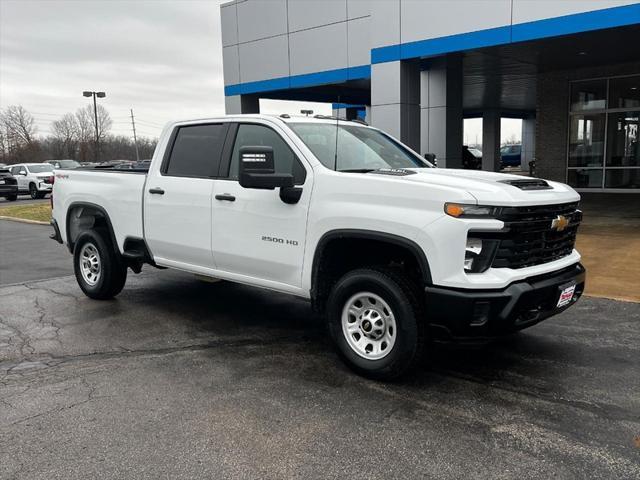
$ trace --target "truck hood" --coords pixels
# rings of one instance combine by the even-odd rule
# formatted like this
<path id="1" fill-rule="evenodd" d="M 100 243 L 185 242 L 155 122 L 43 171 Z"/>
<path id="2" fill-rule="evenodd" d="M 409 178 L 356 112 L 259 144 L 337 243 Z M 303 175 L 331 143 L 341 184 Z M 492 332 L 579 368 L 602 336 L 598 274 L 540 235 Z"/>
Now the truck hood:
<path id="1" fill-rule="evenodd" d="M 406 181 L 445 186 L 464 190 L 477 199 L 478 204 L 504 206 L 545 204 L 578 201 L 581 196 L 570 187 L 562 183 L 546 181 L 551 188 L 528 190 L 506 183 L 512 181 L 537 180 L 530 177 L 477 170 L 450 169 L 438 168 L 431 168 L 427 169 L 411 169 L 417 173 L 400 177 Z"/>

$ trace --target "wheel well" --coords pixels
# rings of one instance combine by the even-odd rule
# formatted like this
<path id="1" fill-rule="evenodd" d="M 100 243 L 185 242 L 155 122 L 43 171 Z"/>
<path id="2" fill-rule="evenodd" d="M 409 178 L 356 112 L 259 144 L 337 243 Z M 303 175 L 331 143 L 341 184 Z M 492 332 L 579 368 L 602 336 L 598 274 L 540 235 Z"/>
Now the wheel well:
<path id="1" fill-rule="evenodd" d="M 430 273 L 426 257 L 421 249 L 413 242 L 407 239 L 385 234 L 371 233 L 332 234 L 324 237 L 319 243 L 313 263 L 311 297 L 314 309 L 321 312 L 333 286 L 343 275 L 352 270 L 365 267 L 380 266 L 396 268 L 401 270 L 409 276 L 410 280 L 420 285 L 431 284 Z"/>
<path id="2" fill-rule="evenodd" d="M 67 238 L 67 244 L 70 252 L 73 252 L 74 246 L 77 239 L 84 231 L 102 227 L 108 230 L 113 245 L 116 246 L 113 230 L 108 215 L 100 207 L 88 205 L 76 205 L 69 208 L 67 216 L 66 228 Z"/>

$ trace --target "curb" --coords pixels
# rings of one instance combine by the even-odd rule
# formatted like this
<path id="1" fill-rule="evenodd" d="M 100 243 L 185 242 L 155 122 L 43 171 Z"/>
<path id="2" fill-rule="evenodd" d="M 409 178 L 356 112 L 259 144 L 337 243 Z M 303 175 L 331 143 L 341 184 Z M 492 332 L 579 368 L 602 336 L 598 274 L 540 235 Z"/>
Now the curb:
<path id="1" fill-rule="evenodd" d="M 33 220 L 4 216 L 0 215 L 0 220 L 6 220 L 21 223 L 40 225 L 45 225 L 49 226 L 50 224 L 49 222 L 45 222 Z"/>

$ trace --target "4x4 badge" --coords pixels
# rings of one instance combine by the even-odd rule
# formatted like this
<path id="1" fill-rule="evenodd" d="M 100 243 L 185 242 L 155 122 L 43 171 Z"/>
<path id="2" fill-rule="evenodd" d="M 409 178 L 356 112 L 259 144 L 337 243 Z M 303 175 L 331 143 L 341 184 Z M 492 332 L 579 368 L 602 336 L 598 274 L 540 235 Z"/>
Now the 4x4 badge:
<path id="1" fill-rule="evenodd" d="M 569 225 L 569 221 L 566 217 L 562 215 L 558 215 L 554 220 L 553 218 L 551 225 L 551 229 L 554 229 L 559 232 L 563 231 Z"/>

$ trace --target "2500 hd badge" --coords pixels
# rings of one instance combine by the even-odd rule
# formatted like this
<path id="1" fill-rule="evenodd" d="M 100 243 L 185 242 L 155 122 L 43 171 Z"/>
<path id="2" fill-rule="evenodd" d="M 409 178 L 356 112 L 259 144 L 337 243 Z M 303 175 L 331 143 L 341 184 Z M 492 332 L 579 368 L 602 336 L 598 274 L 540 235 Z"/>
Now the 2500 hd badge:
<path id="1" fill-rule="evenodd" d="M 283 244 L 294 246 L 298 246 L 298 241 L 294 240 L 285 239 L 277 237 L 263 236 L 261 237 L 262 241 Z"/>

